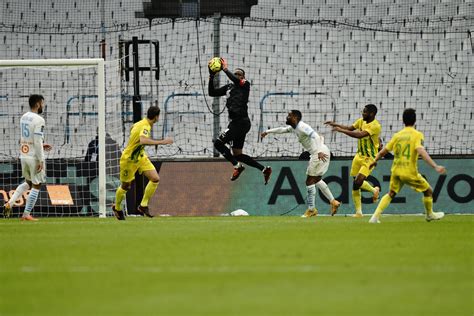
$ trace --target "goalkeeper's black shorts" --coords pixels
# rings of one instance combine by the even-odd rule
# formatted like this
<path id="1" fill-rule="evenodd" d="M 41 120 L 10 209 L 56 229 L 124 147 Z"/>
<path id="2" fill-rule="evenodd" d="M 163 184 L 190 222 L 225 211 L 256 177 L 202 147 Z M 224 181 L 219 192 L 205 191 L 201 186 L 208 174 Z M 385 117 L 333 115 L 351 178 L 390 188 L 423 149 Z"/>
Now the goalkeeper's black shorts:
<path id="1" fill-rule="evenodd" d="M 251 127 L 250 119 L 246 118 L 245 119 L 233 120 L 229 123 L 228 127 L 225 131 L 220 134 L 219 139 L 223 142 L 229 144 L 236 149 L 242 149 L 244 144 L 246 135 L 249 131 Z"/>

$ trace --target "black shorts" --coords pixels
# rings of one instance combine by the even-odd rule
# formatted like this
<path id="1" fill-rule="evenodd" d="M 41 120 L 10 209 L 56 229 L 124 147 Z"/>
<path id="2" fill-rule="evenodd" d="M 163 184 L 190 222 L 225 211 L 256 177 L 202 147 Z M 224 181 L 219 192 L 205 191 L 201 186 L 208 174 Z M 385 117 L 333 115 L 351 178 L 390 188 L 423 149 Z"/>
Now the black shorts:
<path id="1" fill-rule="evenodd" d="M 249 131 L 251 127 L 250 119 L 242 119 L 235 121 L 235 120 L 230 122 L 227 129 L 219 135 L 219 139 L 223 142 L 231 145 L 232 148 L 238 149 L 242 149 L 244 144 L 246 135 Z"/>

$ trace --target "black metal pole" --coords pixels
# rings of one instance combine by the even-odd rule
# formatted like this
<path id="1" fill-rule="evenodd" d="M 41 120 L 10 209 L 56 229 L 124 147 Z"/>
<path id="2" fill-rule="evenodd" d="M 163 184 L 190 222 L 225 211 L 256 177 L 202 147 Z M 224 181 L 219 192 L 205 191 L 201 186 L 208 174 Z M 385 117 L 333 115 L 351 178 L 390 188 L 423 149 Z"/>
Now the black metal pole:
<path id="1" fill-rule="evenodd" d="M 133 103 L 133 122 L 135 123 L 141 120 L 143 117 L 141 100 L 139 82 L 139 66 L 138 43 L 138 37 L 132 37 L 132 44 L 133 66 L 133 84 L 134 88 Z M 135 176 L 135 185 L 134 204 L 135 208 L 133 211 L 135 212 L 139 205 L 141 197 L 143 196 L 144 190 L 144 181 L 143 176 L 137 173 Z"/>
<path id="2" fill-rule="evenodd" d="M 133 118 L 134 124 L 142 119 L 142 113 L 140 92 L 139 83 L 139 67 L 138 44 L 138 37 L 132 37 L 132 44 L 133 66 L 133 84 L 134 88 L 133 105 Z"/>
<path id="3" fill-rule="evenodd" d="M 213 52 L 215 57 L 220 57 L 220 36 L 221 14 L 216 12 L 213 17 L 213 25 L 214 45 Z M 213 139 L 217 139 L 219 135 L 220 131 L 220 115 L 213 115 Z M 220 98 L 214 97 L 212 103 L 213 113 L 220 113 Z M 220 84 L 219 76 L 214 77 L 214 85 L 215 83 L 218 87 Z M 213 157 L 219 157 L 219 153 L 215 147 Z"/>

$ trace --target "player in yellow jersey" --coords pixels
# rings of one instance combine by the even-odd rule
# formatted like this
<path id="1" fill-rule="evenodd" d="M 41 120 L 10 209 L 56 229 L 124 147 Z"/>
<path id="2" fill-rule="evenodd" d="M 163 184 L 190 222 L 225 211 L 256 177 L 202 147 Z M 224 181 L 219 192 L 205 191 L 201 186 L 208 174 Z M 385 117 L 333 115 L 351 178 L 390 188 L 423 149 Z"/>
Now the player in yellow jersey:
<path id="1" fill-rule="evenodd" d="M 157 122 L 159 118 L 160 110 L 158 106 L 151 106 L 147 112 L 147 117 L 134 124 L 131 129 L 129 141 L 125 149 L 122 154 L 120 161 L 120 176 L 121 186 L 117 189 L 115 203 L 112 207 L 115 215 L 118 220 L 125 220 L 125 215 L 122 209 L 122 203 L 129 189 L 137 171 L 145 175 L 149 181 L 145 189 L 144 195 L 138 209 L 141 214 L 152 217 L 148 210 L 148 204 L 149 200 L 154 193 L 158 185 L 160 178 L 154 166 L 145 153 L 144 146 L 149 145 L 163 145 L 172 144 L 173 140 L 169 138 L 161 140 L 155 140 L 150 138 L 152 125 Z"/>
<path id="2" fill-rule="evenodd" d="M 389 193 L 383 196 L 373 215 L 368 223 L 380 223 L 379 218 L 384 209 L 388 206 L 395 195 L 400 191 L 404 184 L 408 185 L 417 192 L 423 192 L 423 202 L 425 209 L 425 217 L 427 221 L 438 220 L 444 217 L 444 212 L 433 212 L 432 209 L 433 200 L 432 195 L 433 191 L 426 179 L 418 172 L 417 163 L 419 155 L 432 167 L 439 173 L 442 174 L 446 172 L 445 168 L 436 164 L 425 150 L 423 146 L 424 135 L 414 128 L 416 120 L 416 113 L 414 109 L 407 108 L 403 113 L 403 121 L 406 127 L 395 134 L 388 144 L 378 153 L 371 167 L 375 166 L 377 161 L 383 157 L 390 151 L 394 151 L 394 159 L 391 170 L 390 186 Z"/>
<path id="3" fill-rule="evenodd" d="M 353 160 L 350 175 L 354 177 L 352 194 L 355 210 L 354 217 L 363 217 L 362 209 L 361 189 L 373 193 L 373 202 L 377 202 L 380 191 L 380 187 L 373 187 L 369 182 L 365 181 L 374 168 L 370 166 L 379 150 L 381 127 L 380 123 L 375 118 L 377 111 L 377 107 L 372 104 L 368 104 L 363 108 L 362 117 L 355 121 L 352 125 L 348 126 L 343 125 L 330 121 L 324 123 L 330 125 L 334 131 L 343 133 L 351 137 L 358 139 L 358 143 L 357 152 Z"/>

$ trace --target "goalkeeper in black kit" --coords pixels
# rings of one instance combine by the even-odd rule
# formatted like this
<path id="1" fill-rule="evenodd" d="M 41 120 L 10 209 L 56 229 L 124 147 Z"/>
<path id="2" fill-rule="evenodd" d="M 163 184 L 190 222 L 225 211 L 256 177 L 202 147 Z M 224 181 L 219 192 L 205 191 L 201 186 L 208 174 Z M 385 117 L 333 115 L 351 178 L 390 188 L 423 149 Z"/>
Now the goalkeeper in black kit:
<path id="1" fill-rule="evenodd" d="M 272 170 L 270 166 L 265 167 L 256 161 L 251 157 L 242 153 L 246 135 L 252 126 L 248 114 L 248 102 L 250 90 L 250 84 L 245 78 L 245 74 L 244 70 L 240 68 L 236 68 L 233 73 L 228 70 L 226 59 L 221 58 L 222 70 L 232 82 L 219 88 L 214 88 L 214 81 L 215 73 L 209 68 L 210 77 L 208 91 L 210 96 L 215 97 L 227 95 L 226 106 L 228 110 L 229 120 L 228 128 L 220 134 L 218 138 L 213 141 L 215 148 L 235 167 L 230 181 L 235 181 L 245 169 L 242 163 L 260 170 L 263 174 L 265 186 L 271 177 Z M 228 143 L 232 147 L 232 153 L 227 146 Z"/>

